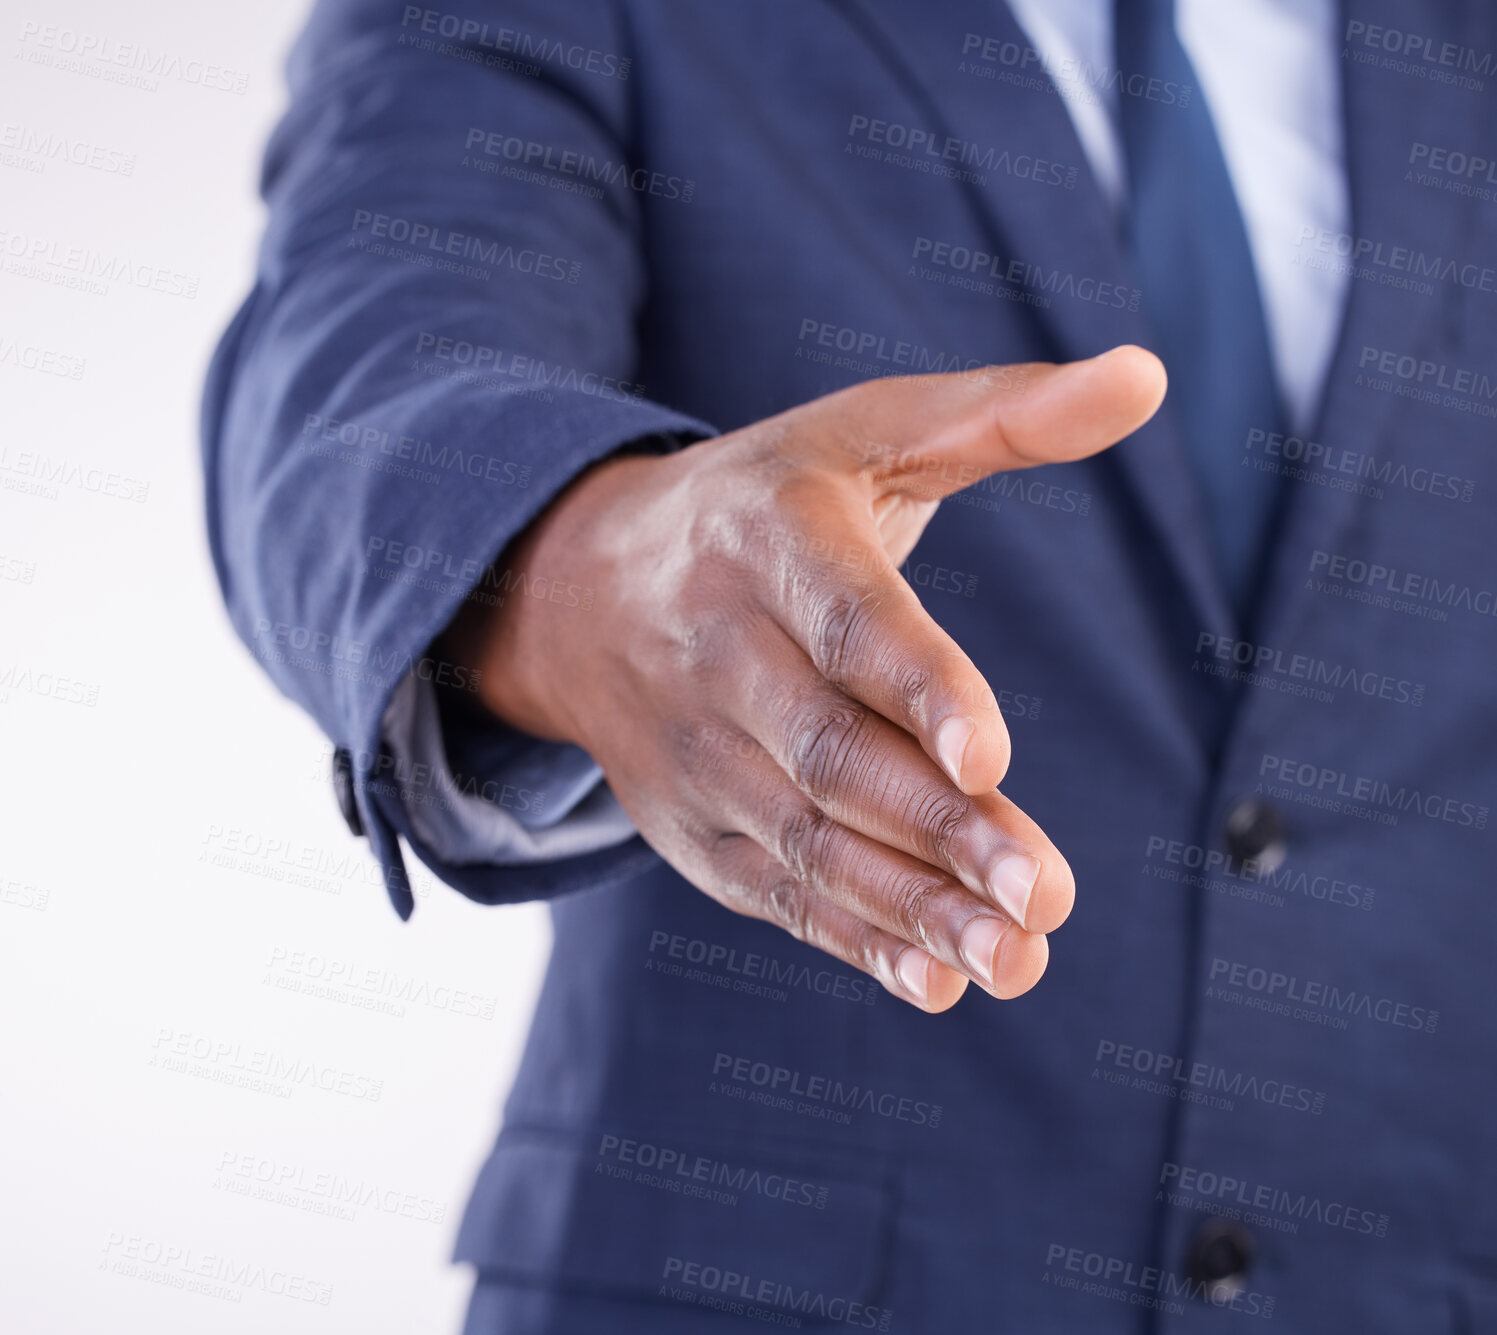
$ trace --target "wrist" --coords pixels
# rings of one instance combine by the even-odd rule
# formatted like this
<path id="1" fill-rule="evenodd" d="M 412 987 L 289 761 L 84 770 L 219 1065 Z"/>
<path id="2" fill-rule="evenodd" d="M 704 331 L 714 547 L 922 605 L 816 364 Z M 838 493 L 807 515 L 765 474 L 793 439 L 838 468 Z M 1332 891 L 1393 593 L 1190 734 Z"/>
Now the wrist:
<path id="1" fill-rule="evenodd" d="M 502 553 L 440 638 L 441 653 L 479 673 L 478 699 L 502 722 L 539 738 L 586 745 L 573 705 L 579 699 L 578 676 L 587 669 L 588 645 L 598 645 L 607 600 L 609 529 L 607 518 L 639 472 L 659 463 L 658 456 L 618 455 L 600 462 L 579 475 Z"/>

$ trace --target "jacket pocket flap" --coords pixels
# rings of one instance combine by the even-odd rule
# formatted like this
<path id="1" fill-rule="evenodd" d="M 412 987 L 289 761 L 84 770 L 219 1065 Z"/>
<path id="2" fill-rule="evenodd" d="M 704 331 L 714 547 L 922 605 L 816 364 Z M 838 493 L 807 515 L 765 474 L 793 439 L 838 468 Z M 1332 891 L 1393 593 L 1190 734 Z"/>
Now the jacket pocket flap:
<path id="1" fill-rule="evenodd" d="M 485 1278 L 712 1306 L 734 1303 L 794 1314 L 806 1325 L 828 1319 L 876 1330 L 888 1323 L 875 1307 L 890 1224 L 890 1194 L 876 1171 L 849 1164 L 840 1146 L 833 1152 L 840 1166 L 828 1171 L 823 1155 L 746 1140 L 727 1148 L 671 1137 L 669 1145 L 602 1132 L 589 1136 L 507 1127 L 481 1174 L 460 1228 L 455 1259 L 473 1263 Z"/>

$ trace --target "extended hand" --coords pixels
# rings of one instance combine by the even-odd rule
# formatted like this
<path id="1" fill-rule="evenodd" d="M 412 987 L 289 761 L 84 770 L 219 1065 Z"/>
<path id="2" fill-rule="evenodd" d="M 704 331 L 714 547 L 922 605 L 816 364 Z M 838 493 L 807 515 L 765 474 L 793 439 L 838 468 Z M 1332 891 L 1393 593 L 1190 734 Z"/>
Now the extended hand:
<path id="1" fill-rule="evenodd" d="M 645 839 L 687 879 L 731 910 L 768 920 L 882 981 L 886 988 L 932 1012 L 954 1005 L 971 978 L 997 997 L 1014 997 L 1036 984 L 1049 958 L 1046 935 L 1067 918 L 1075 893 L 1069 865 L 1036 824 L 996 789 L 1008 766 L 1011 745 L 992 690 L 956 643 L 931 619 L 898 571 L 942 498 L 993 472 L 1084 458 L 1127 436 L 1155 412 L 1166 390 L 1163 367 L 1149 352 L 1125 346 L 1085 362 L 869 381 L 672 455 L 617 457 L 588 471 L 561 495 L 506 556 L 511 570 L 595 590 L 590 611 L 522 595 L 498 610 L 469 606 L 448 633 L 447 651 L 481 669 L 485 702 L 521 730 L 585 747 Z"/>

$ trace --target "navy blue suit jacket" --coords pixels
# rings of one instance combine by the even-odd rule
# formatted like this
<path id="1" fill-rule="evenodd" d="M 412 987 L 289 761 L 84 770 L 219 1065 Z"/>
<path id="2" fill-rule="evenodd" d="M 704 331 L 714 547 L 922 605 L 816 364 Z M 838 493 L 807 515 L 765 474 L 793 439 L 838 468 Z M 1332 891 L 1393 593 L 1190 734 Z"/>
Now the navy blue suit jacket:
<path id="1" fill-rule="evenodd" d="M 461 892 L 493 904 L 551 895 L 556 943 L 524 1061 L 458 1240 L 495 1330 L 760 1329 L 749 1309 L 880 1330 L 1183 1331 L 1271 1316 L 1289 1331 L 1497 1331 L 1497 1146 L 1491 805 L 1496 798 L 1497 204 L 1421 185 L 1408 174 L 1415 142 L 1475 153 L 1494 142 L 1494 14 L 1475 0 L 1348 0 L 1343 77 L 1357 272 L 1313 443 L 1244 442 L 1245 465 L 1287 469 L 1288 510 L 1254 626 L 1233 626 L 1169 412 L 1096 461 L 989 479 L 941 506 L 906 574 L 1000 694 L 1016 755 L 1004 789 L 1048 830 L 1074 866 L 1079 898 L 1040 987 L 1007 1005 L 972 991 L 949 1014 L 925 1016 L 767 925 L 731 915 L 684 882 L 641 843 L 539 867 L 447 865 L 418 839 L 378 736 L 387 697 L 507 542 L 588 462 L 652 435 L 684 442 L 743 425 L 872 375 L 1090 355 L 1122 342 L 1150 342 L 1111 223 L 1054 91 L 957 71 L 968 32 L 1024 43 L 1004 7 L 979 0 L 787 0 L 743 6 L 638 0 L 446 0 L 436 9 L 373 0 L 322 0 L 291 62 L 293 99 L 265 163 L 270 218 L 254 291 L 222 343 L 206 397 L 205 456 L 214 558 L 235 625 L 272 675 L 354 759 L 357 805 L 399 911 L 412 909 L 397 837 Z M 1204 1222 L 1222 1217 L 1254 1256 L 1242 1282 L 1207 1292 L 1188 1270 Z M 371 537 L 421 551 L 418 578 L 380 579 L 368 561 Z M 476 723 L 452 742 L 455 768 L 472 773 L 501 737 Z M 928 133 L 915 148 L 872 142 L 873 120 Z M 935 263 L 935 243 L 1000 257 L 987 262 Z M 1308 239 L 1305 262 L 1332 262 L 1336 245 Z"/>

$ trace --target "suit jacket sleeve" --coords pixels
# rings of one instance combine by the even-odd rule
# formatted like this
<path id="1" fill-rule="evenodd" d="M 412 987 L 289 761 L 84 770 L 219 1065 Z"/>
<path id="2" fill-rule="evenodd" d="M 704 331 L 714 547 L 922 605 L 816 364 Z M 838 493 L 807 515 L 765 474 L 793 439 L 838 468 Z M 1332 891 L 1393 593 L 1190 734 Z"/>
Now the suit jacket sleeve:
<path id="1" fill-rule="evenodd" d="M 516 901 L 625 879 L 653 856 L 640 841 L 519 866 L 446 858 L 420 836 L 412 809 L 444 798 L 429 769 L 397 758 L 384 740 L 383 719 L 401 682 L 455 670 L 428 657 L 429 646 L 467 597 L 534 596 L 528 587 L 492 589 L 491 562 L 548 502 L 587 465 L 642 437 L 690 442 L 714 428 L 648 399 L 637 384 L 635 324 L 645 295 L 634 172 L 627 32 L 605 0 L 487 3 L 446 0 L 440 10 L 380 0 L 321 0 L 290 59 L 291 103 L 267 150 L 261 189 L 270 211 L 253 290 L 217 349 L 203 405 L 206 499 L 215 567 L 235 628 L 267 671 L 353 758 L 358 809 L 402 917 L 413 909 L 397 834 L 445 880 L 482 902 Z M 490 735 L 472 754 L 506 754 L 504 739 Z M 491 784 L 469 775 L 481 798 Z"/>

